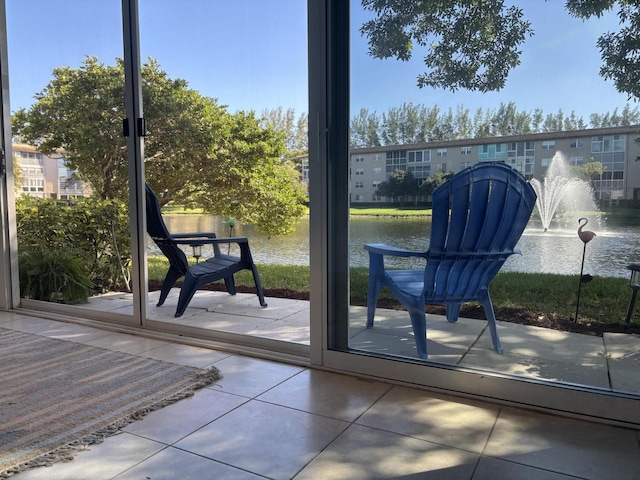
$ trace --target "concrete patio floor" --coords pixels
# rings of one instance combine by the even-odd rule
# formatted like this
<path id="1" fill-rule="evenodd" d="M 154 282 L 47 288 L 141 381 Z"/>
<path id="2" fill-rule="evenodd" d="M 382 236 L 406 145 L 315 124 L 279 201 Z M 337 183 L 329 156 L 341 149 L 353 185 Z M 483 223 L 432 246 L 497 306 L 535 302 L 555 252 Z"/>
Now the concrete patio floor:
<path id="1" fill-rule="evenodd" d="M 497 321 L 504 354 L 497 354 L 493 349 L 486 321 L 462 318 L 457 323 L 449 323 L 444 316 L 427 315 L 427 345 L 429 361 L 478 368 L 530 377 L 590 386 L 616 391 L 640 393 L 640 335 L 608 333 L 601 337 L 578 334 Z M 174 317 L 179 289 L 173 289 L 163 306 L 155 307 L 159 292 L 150 292 L 148 317 L 156 321 L 305 344 L 309 344 L 309 301 L 267 297 L 268 308 L 260 308 L 256 295 L 248 294 L 229 295 L 223 292 L 198 291 L 183 316 L 179 318 Z M 377 310 L 373 329 L 365 328 L 366 307 L 352 306 L 350 310 L 350 346 L 360 350 L 417 358 L 408 312 L 382 309 Z M 90 299 L 89 309 L 132 314 L 131 295 L 111 293 Z"/>

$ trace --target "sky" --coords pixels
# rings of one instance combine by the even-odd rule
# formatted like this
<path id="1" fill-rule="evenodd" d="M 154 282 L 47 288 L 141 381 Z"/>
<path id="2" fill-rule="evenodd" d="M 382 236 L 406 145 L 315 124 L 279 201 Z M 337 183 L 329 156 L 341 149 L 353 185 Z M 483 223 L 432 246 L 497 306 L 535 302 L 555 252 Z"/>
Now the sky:
<path id="1" fill-rule="evenodd" d="M 297 114 L 307 112 L 307 37 L 306 0 L 140 0 L 140 30 L 142 58 L 154 57 L 170 77 L 187 79 L 190 87 L 227 105 L 230 111 L 293 108 Z M 355 115 L 362 107 L 379 114 L 406 102 L 442 108 L 495 109 L 502 102 L 514 102 L 519 110 L 531 111 L 540 107 L 545 114 L 562 110 L 567 114 L 573 111 L 588 121 L 590 113 L 604 113 L 623 108 L 628 102 L 627 95 L 617 93 L 611 81 L 605 81 L 598 75 L 601 61 L 596 44 L 597 37 L 607 31 L 619 29 L 615 14 L 586 22 L 571 18 L 564 8 L 564 0 L 518 0 L 512 2 L 521 6 L 535 33 L 522 47 L 521 64 L 511 74 L 503 91 L 487 94 L 416 87 L 416 76 L 423 71 L 423 51 L 415 51 L 411 62 L 370 58 L 367 52 L 367 43 L 357 30 L 371 14 L 362 11 L 359 0 L 351 0 L 351 112 Z M 78 67 L 86 55 L 96 56 L 106 64 L 113 64 L 116 57 L 123 57 L 121 0 L 5 0 L 7 7 L 11 111 L 33 104 L 35 94 L 45 87 L 56 66 Z"/>

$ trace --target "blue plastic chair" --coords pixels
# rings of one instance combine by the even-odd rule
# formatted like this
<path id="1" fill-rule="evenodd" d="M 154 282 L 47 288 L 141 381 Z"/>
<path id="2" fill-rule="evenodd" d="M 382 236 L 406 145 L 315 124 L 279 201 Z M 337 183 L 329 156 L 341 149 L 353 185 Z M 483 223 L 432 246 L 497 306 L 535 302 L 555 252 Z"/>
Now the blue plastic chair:
<path id="1" fill-rule="evenodd" d="M 229 294 L 236 295 L 236 289 L 233 275 L 238 271 L 246 269 L 252 272 L 260 304 L 263 308 L 267 306 L 264 296 L 257 269 L 253 261 L 247 237 L 235 237 L 217 238 L 215 233 L 194 233 L 170 234 L 163 220 L 158 199 L 150 186 L 146 183 L 146 198 L 147 232 L 169 261 L 170 266 L 162 286 L 157 306 L 162 306 L 171 289 L 180 277 L 185 276 L 180 292 L 175 317 L 179 317 L 183 314 L 197 289 L 206 284 L 223 279 Z M 213 245 L 214 256 L 193 265 L 189 265 L 180 245 L 194 246 Z M 227 245 L 234 242 L 240 249 L 240 257 L 223 254 L 219 248 L 220 244 Z"/>
<path id="2" fill-rule="evenodd" d="M 503 353 L 496 327 L 495 316 L 489 292 L 490 284 L 508 257 L 515 253 L 522 254 L 515 246 L 528 222 L 536 201 L 536 195 L 532 187 L 520 173 L 501 162 L 482 162 L 460 172 L 436 189 L 433 194 L 432 227 L 429 248 L 426 252 L 416 252 L 379 244 L 367 244 L 363 247 L 370 253 L 367 311 L 367 328 L 373 328 L 378 293 L 386 285 L 409 312 L 419 358 L 427 358 L 426 325 L 425 304 L 446 304 L 446 317 L 449 322 L 456 322 L 463 302 L 478 301 L 484 307 L 495 351 Z M 426 261 L 425 270 L 384 270 L 384 255 L 399 257 L 423 257 Z"/>

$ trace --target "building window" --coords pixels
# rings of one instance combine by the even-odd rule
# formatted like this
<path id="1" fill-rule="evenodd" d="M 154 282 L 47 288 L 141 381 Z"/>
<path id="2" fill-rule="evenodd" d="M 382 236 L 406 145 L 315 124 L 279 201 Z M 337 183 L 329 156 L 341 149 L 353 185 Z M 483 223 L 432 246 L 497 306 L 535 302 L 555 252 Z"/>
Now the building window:
<path id="1" fill-rule="evenodd" d="M 541 161 L 541 166 L 543 167 L 547 167 L 551 164 L 552 158 L 543 158 Z"/>
<path id="2" fill-rule="evenodd" d="M 485 160 L 506 159 L 507 145 L 505 142 L 500 144 L 490 144 L 480 145 L 478 148 L 478 160 Z"/>
<path id="3" fill-rule="evenodd" d="M 363 201 L 364 197 L 363 195 L 357 194 L 354 196 L 354 200 L 357 201 Z"/>
<path id="4" fill-rule="evenodd" d="M 364 162 L 364 157 L 360 156 L 356 156 L 355 161 L 356 162 Z"/>
<path id="5" fill-rule="evenodd" d="M 441 148 L 437 149 L 437 155 L 438 157 L 442 157 L 447 156 L 447 149 L 445 148 Z"/>
<path id="6" fill-rule="evenodd" d="M 471 162 L 460 162 L 460 170 L 462 170 L 471 166 Z"/>
<path id="7" fill-rule="evenodd" d="M 541 148 L 544 150 L 554 150 L 555 148 L 555 140 L 550 140 L 546 141 L 542 141 L 542 143 Z"/>
<path id="8" fill-rule="evenodd" d="M 423 163 L 430 162 L 430 150 L 421 150 L 417 151 L 408 151 L 408 163 Z"/>
<path id="9" fill-rule="evenodd" d="M 584 147 L 584 139 L 572 139 L 570 142 L 570 148 L 580 148 Z"/>
<path id="10" fill-rule="evenodd" d="M 468 146 L 464 147 L 461 147 L 460 152 L 461 155 L 470 155 L 472 152 L 472 147 Z"/>
<path id="11" fill-rule="evenodd" d="M 445 163 L 437 163 L 436 166 L 436 172 L 446 172 L 447 170 L 447 164 Z"/>
<path id="12" fill-rule="evenodd" d="M 360 168 L 357 168 L 355 172 L 356 177 L 357 176 L 360 175 L 364 175 L 364 169 Z"/>
<path id="13" fill-rule="evenodd" d="M 602 136 L 592 137 L 591 149 L 592 153 L 625 152 L 626 136 L 624 135 L 610 135 L 608 136 Z"/>
<path id="14" fill-rule="evenodd" d="M 373 188 L 376 188 L 383 182 L 379 180 L 375 180 L 377 181 L 373 181 L 372 184 Z"/>
<path id="15" fill-rule="evenodd" d="M 583 164 L 584 160 L 583 156 L 572 156 L 574 157 L 570 157 L 569 161 L 571 165 L 575 166 Z"/>
<path id="16" fill-rule="evenodd" d="M 378 174 L 382 174 L 382 168 L 380 167 L 374 167 L 373 169 L 373 173 L 374 175 Z"/>
<path id="17" fill-rule="evenodd" d="M 355 188 L 364 188 L 364 182 L 362 181 L 356 181 L 355 184 Z"/>

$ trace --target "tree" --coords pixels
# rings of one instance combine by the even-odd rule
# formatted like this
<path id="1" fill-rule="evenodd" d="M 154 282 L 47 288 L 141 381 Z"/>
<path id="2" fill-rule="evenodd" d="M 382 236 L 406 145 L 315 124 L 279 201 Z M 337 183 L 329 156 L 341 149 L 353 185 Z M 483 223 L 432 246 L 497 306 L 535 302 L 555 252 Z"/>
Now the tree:
<path id="1" fill-rule="evenodd" d="M 387 180 L 380 183 L 376 191 L 376 195 L 383 196 L 402 203 L 415 199 L 418 194 L 419 186 L 418 182 L 412 173 L 404 170 L 395 170 L 389 177 Z"/>
<path id="2" fill-rule="evenodd" d="M 304 211 L 302 203 L 305 199 L 299 180 L 292 177 L 290 168 L 281 164 L 285 149 L 285 136 L 269 127 L 263 127 L 253 113 L 238 112 L 232 115 L 214 99 L 206 97 L 189 88 L 186 80 L 169 78 L 152 58 L 142 66 L 142 85 L 145 116 L 149 133 L 145 138 L 145 165 L 147 180 L 160 195 L 162 205 L 171 201 L 191 203 L 197 200 L 212 213 L 232 216 L 275 234 L 290 231 L 294 222 Z M 122 119 L 126 116 L 124 110 L 124 72 L 122 60 L 117 59 L 115 66 L 108 66 L 93 57 L 87 57 L 79 68 L 61 67 L 54 69 L 52 78 L 46 88 L 35 95 L 36 102 L 27 110 L 21 109 L 14 114 L 13 123 L 17 134 L 47 155 L 61 147 L 65 151 L 67 167 L 76 171 L 77 177 L 90 185 L 95 195 L 104 199 L 127 199 L 128 181 L 128 164 L 125 139 L 122 134 Z"/>
<path id="3" fill-rule="evenodd" d="M 420 195 L 427 196 L 431 196 L 437 187 L 438 187 L 455 174 L 452 172 L 436 172 L 436 173 L 426 178 L 422 183 L 419 190 Z"/>
<path id="4" fill-rule="evenodd" d="M 591 183 L 591 181 L 600 179 L 603 172 L 603 166 L 601 162 L 591 161 L 581 165 L 574 167 L 574 174 L 580 179 Z"/>
<path id="5" fill-rule="evenodd" d="M 510 70 L 519 64 L 520 48 L 526 37 L 534 35 L 529 22 L 523 20 L 523 10 L 514 6 L 506 8 L 504 0 L 444 0 L 428 2 L 412 2 L 400 0 L 362 0 L 362 7 L 373 12 L 377 17 L 364 23 L 359 31 L 368 38 L 370 54 L 375 58 L 396 58 L 405 62 L 411 58 L 414 46 L 427 47 L 428 52 L 424 60 L 427 71 L 417 77 L 419 88 L 427 86 L 446 88 L 454 91 L 459 88 L 484 92 L 498 90 L 504 86 Z M 640 99 L 640 2 L 636 0 L 566 0 L 566 8 L 570 15 L 585 20 L 602 15 L 616 7 L 621 26 L 619 32 L 608 32 L 600 36 L 597 43 L 603 62 L 600 71 L 602 77 L 613 81 L 617 91 L 628 94 L 630 98 Z"/>
<path id="6" fill-rule="evenodd" d="M 375 13 L 377 17 L 364 23 L 360 30 L 368 39 L 370 54 L 376 58 L 395 58 L 405 61 L 410 60 L 415 45 L 430 48 L 424 59 L 427 71 L 416 79 L 419 88 L 427 86 L 447 88 L 453 91 L 462 88 L 484 92 L 502 89 L 510 70 L 519 64 L 520 46 L 527 36 L 532 35 L 530 23 L 522 19 L 522 9 L 515 7 L 505 8 L 503 0 L 446 0 L 434 2 L 412 2 L 397 0 L 362 0 L 362 7 Z"/>

